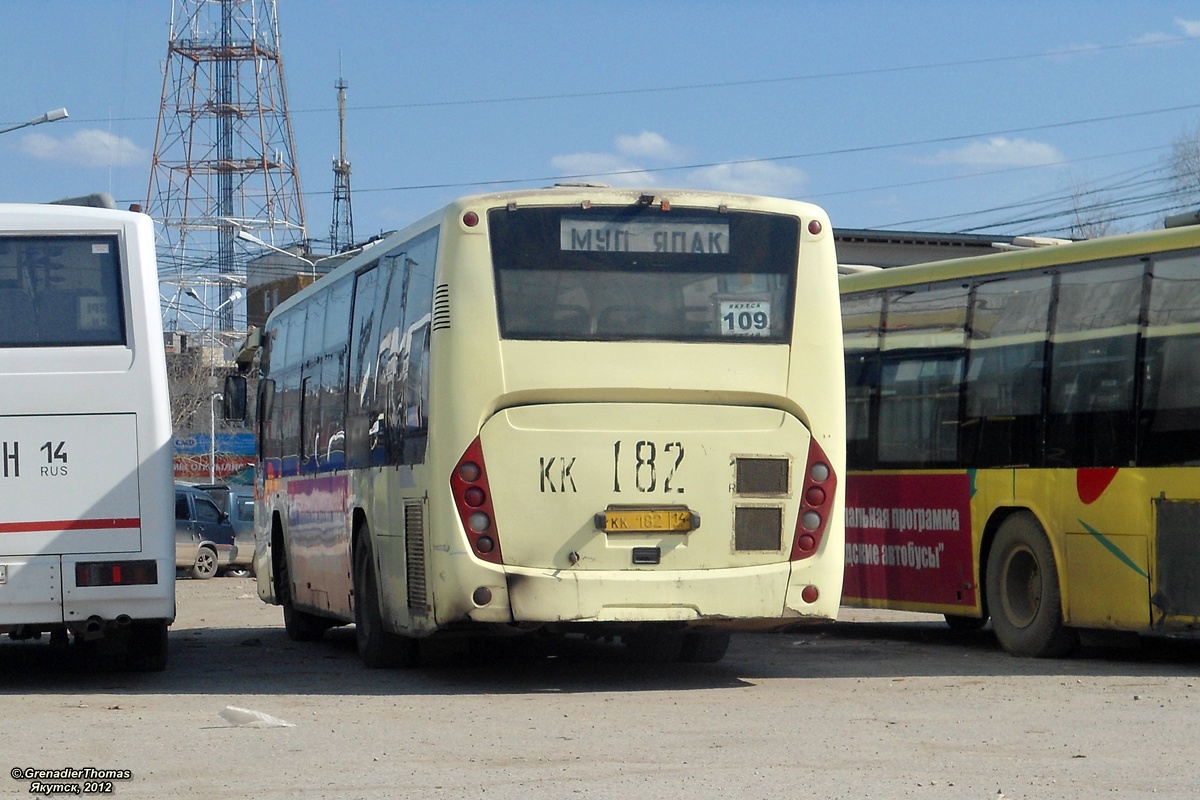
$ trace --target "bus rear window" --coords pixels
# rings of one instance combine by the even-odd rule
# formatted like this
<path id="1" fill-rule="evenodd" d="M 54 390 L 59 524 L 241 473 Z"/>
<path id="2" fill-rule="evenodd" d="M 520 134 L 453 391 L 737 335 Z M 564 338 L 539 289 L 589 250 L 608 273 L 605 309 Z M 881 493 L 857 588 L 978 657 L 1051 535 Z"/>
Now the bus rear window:
<path id="1" fill-rule="evenodd" d="M 17 236 L 0 238 L 0 347 L 44 347 L 118 345 L 125 344 L 118 237 L 114 236 Z"/>
<path id="2" fill-rule="evenodd" d="M 495 209 L 489 213 L 489 229 L 495 275 L 501 336 L 511 339 L 598 341 L 631 340 L 785 342 L 790 338 L 795 275 L 798 261 L 799 219 L 789 216 L 679 208 L 664 212 L 657 207 L 628 207 Z"/>

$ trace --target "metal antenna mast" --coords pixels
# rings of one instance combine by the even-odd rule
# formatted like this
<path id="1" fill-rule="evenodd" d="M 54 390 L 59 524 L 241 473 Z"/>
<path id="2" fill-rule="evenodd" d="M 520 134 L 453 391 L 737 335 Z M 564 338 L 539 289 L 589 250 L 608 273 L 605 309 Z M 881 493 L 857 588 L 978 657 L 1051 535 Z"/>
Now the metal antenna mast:
<path id="1" fill-rule="evenodd" d="M 340 76 L 334 87 L 338 89 L 339 136 L 339 155 L 333 158 L 334 186 L 333 215 L 330 231 L 331 253 L 338 253 L 354 245 L 353 219 L 352 215 L 350 181 L 351 166 L 346 157 L 345 134 L 345 105 L 347 82 Z"/>
<path id="2" fill-rule="evenodd" d="M 275 0 L 174 0 L 161 104 L 146 208 L 160 226 L 159 261 L 164 284 L 174 285 L 172 298 L 164 297 L 164 322 L 167 329 L 178 329 L 181 315 L 195 327 L 226 331 L 235 330 L 235 290 L 245 282 L 245 265 L 236 255 L 233 242 L 241 228 L 274 245 L 306 240 L 304 214 L 283 76 Z M 193 285 L 216 286 L 216 300 L 187 300 L 197 296 Z M 205 324 L 197 325 L 194 315 L 204 318 Z"/>

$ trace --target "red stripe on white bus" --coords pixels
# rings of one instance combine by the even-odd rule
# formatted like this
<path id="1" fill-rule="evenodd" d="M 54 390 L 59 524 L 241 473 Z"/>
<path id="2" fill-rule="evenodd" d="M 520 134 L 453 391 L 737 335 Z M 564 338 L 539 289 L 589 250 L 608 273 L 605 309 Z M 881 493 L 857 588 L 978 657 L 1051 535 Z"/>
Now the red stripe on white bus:
<path id="1" fill-rule="evenodd" d="M 7 523 L 0 523 L 0 534 L 9 533 L 30 533 L 73 530 L 106 530 L 139 528 L 141 523 L 139 518 L 118 518 L 116 519 L 97 519 L 19 522 Z"/>

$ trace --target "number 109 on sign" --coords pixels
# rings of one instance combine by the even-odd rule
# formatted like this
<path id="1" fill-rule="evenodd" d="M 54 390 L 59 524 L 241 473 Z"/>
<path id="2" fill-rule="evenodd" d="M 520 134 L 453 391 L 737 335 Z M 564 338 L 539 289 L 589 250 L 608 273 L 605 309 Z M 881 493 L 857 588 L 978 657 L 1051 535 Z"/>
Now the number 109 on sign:
<path id="1" fill-rule="evenodd" d="M 770 304 L 764 301 L 723 301 L 719 303 L 718 313 L 722 334 L 732 336 L 769 336 L 771 331 Z"/>

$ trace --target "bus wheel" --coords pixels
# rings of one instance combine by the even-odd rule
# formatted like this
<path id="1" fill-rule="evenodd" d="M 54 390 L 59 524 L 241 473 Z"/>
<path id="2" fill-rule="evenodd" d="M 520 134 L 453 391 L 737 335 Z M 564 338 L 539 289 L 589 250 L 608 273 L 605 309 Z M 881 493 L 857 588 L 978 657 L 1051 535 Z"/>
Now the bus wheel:
<path id="1" fill-rule="evenodd" d="M 418 652 L 417 640 L 385 631 L 379 605 L 379 597 L 369 533 L 364 531 L 359 535 L 354 557 L 354 610 L 357 648 L 360 657 L 365 666 L 372 669 L 395 667 L 411 667 L 416 665 Z"/>
<path id="2" fill-rule="evenodd" d="M 1010 515 L 1000 526 L 988 556 L 987 577 L 987 595 L 994 631 L 1004 649 L 1015 655 L 1044 658 L 1064 656 L 1078 643 L 1077 632 L 1064 626 L 1060 592 L 1054 555 L 1037 519 L 1026 513 Z"/>
<path id="3" fill-rule="evenodd" d="M 982 616 L 978 617 L 950 614 L 945 614 L 944 618 L 947 625 L 951 630 L 957 633 L 969 633 L 981 630 L 986 624 L 988 620 L 988 616 Z"/>
<path id="4" fill-rule="evenodd" d="M 283 611 L 285 630 L 290 640 L 301 642 L 316 641 L 321 639 L 325 631 L 333 624 L 318 616 L 296 609 L 293 604 L 290 576 L 287 565 L 287 558 L 281 546 L 275 576 L 277 581 L 276 594 Z"/>
<path id="5" fill-rule="evenodd" d="M 135 621 L 131 623 L 126 644 L 126 668 L 132 671 L 162 671 L 166 669 L 168 650 L 168 624 L 163 621 Z"/>
<path id="6" fill-rule="evenodd" d="M 218 567 L 217 554 L 211 547 L 201 547 L 198 551 L 195 562 L 190 570 L 191 578 L 205 580 L 212 578 L 216 575 Z"/>
<path id="7" fill-rule="evenodd" d="M 721 660 L 726 654 L 730 641 L 730 636 L 728 632 L 715 631 L 687 632 L 684 637 L 679 657 L 679 661 L 694 663 L 715 663 Z"/>
<path id="8" fill-rule="evenodd" d="M 633 632 L 622 637 L 629 660 L 637 663 L 658 664 L 674 662 L 680 660 L 685 638 L 685 631 L 678 629 L 666 629 L 652 625 L 646 625 Z"/>

